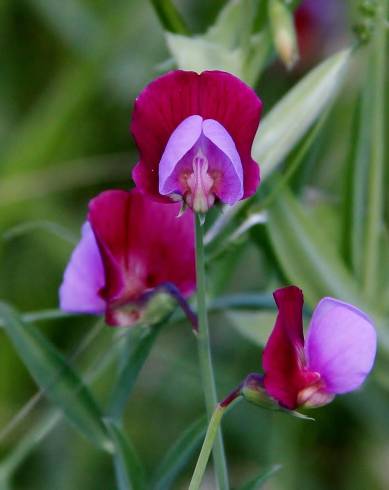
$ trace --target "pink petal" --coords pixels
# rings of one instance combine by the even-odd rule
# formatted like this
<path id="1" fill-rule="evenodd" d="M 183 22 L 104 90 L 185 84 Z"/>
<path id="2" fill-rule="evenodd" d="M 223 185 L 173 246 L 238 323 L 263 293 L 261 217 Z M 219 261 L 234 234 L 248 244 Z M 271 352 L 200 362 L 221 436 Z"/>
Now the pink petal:
<path id="1" fill-rule="evenodd" d="M 90 202 L 88 217 L 95 234 L 102 255 L 106 279 L 106 287 L 102 293 L 109 304 L 115 306 L 136 300 L 146 291 L 166 282 L 174 283 L 183 295 L 187 296 L 195 290 L 194 226 L 192 213 L 186 213 L 178 219 L 179 205 L 166 205 L 155 202 L 135 189 L 129 192 L 116 190 L 104 192 Z"/>
<path id="2" fill-rule="evenodd" d="M 212 119 L 208 119 L 203 122 L 203 132 L 205 137 L 212 142 L 222 155 L 227 157 L 228 161 L 220 164 L 220 169 L 223 173 L 223 177 L 219 191 L 218 196 L 225 204 L 233 204 L 242 198 L 244 193 L 243 186 L 243 173 L 242 164 L 234 142 L 230 135 L 220 123 Z M 221 159 L 216 157 L 213 160 L 218 163 Z"/>
<path id="3" fill-rule="evenodd" d="M 276 290 L 274 296 L 279 310 L 275 326 L 263 352 L 264 385 L 267 392 L 283 406 L 289 409 L 296 409 L 298 393 L 306 384 L 304 368 L 303 345 L 304 345 L 302 316 L 303 300 L 303 295 L 301 290 L 294 286 Z"/>
<path id="4" fill-rule="evenodd" d="M 181 122 L 171 135 L 166 146 L 159 165 L 159 190 L 160 194 L 165 195 L 172 193 L 176 191 L 174 179 L 168 179 L 170 178 L 177 164 L 184 156 L 195 144 L 201 136 L 203 120 L 201 116 L 193 115 Z"/>
<path id="5" fill-rule="evenodd" d="M 138 187 L 158 199 L 170 200 L 159 195 L 158 174 L 158 166 L 170 137 L 179 124 L 189 116 L 198 115 L 205 119 L 217 120 L 231 136 L 235 144 L 243 166 L 244 188 L 244 198 L 255 192 L 259 182 L 259 166 L 251 159 L 251 146 L 258 127 L 262 106 L 261 102 L 253 90 L 233 75 L 219 71 L 210 71 L 200 74 L 178 70 L 167 74 L 153 81 L 144 89 L 136 100 L 132 120 L 131 129 L 140 152 L 140 161 L 133 171 L 133 177 Z"/>
<path id="6" fill-rule="evenodd" d="M 344 393 L 358 388 L 363 382 L 373 366 L 376 352 L 376 333 L 372 322 L 369 317 L 356 307 L 332 298 L 323 298 L 315 309 L 308 332 L 306 348 L 309 369 L 319 372 L 325 384 L 325 388 L 328 393 Z"/>
<path id="7" fill-rule="evenodd" d="M 104 273 L 101 257 L 96 242 L 95 237 L 89 223 L 84 223 L 82 230 L 82 238 L 74 250 L 64 273 L 64 277 L 59 291 L 60 299 L 60 306 L 62 310 L 70 312 L 97 313 L 102 313 L 105 308 L 105 301 L 99 296 L 99 292 L 103 287 L 105 282 Z"/>

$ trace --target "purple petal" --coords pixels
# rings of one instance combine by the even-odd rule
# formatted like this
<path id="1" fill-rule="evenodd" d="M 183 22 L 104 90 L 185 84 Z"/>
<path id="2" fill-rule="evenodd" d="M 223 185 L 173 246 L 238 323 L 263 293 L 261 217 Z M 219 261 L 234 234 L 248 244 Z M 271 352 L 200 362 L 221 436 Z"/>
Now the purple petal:
<path id="1" fill-rule="evenodd" d="M 200 137 L 202 132 L 202 128 L 203 118 L 198 115 L 192 115 L 180 123 L 170 136 L 159 165 L 159 192 L 164 196 L 176 191 L 175 179 L 169 179 L 173 172 L 177 164 L 194 145 Z"/>
<path id="2" fill-rule="evenodd" d="M 64 273 L 64 277 L 59 291 L 60 301 L 60 308 L 65 311 L 71 312 L 90 313 L 102 313 L 105 308 L 105 303 L 99 295 L 100 289 L 104 287 L 105 280 L 103 267 L 101 258 L 94 234 L 89 223 L 85 223 L 82 228 L 82 238 L 74 250 Z"/>
<path id="3" fill-rule="evenodd" d="M 220 161 L 220 165 L 223 177 L 221 181 L 220 188 L 217 193 L 218 197 L 225 203 L 229 204 L 233 204 L 242 198 L 244 193 L 243 184 L 243 170 L 241 160 L 234 142 L 227 130 L 218 122 L 212 119 L 208 119 L 203 122 L 203 133 L 219 151 L 225 159 L 215 158 L 212 163 L 210 156 L 212 155 L 207 155 L 210 162 L 210 169 L 215 168 L 216 162 Z"/>
<path id="4" fill-rule="evenodd" d="M 314 311 L 308 333 L 306 344 L 306 352 L 309 370 L 319 372 L 325 384 L 325 388 L 328 393 L 346 393 L 359 387 L 372 369 L 376 352 L 376 333 L 372 322 L 369 317 L 356 307 L 332 298 L 323 298 Z"/>

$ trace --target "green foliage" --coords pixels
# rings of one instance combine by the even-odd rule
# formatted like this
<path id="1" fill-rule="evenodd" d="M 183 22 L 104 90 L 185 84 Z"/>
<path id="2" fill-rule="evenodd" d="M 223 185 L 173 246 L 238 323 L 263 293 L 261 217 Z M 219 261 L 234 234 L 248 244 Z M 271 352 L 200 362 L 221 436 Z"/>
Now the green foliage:
<path id="1" fill-rule="evenodd" d="M 239 490 L 257 490 L 261 489 L 266 482 L 276 473 L 281 469 L 281 465 L 275 465 L 265 471 L 263 471 L 256 477 L 252 480 L 246 484 L 239 488 Z"/>
<path id="2" fill-rule="evenodd" d="M 78 375 L 48 340 L 44 337 L 31 325 L 25 325 L 16 311 L 4 303 L 0 303 L 0 316 L 4 323 L 4 327 L 16 350 L 31 374 L 45 394 L 62 410 L 66 418 L 86 437 L 97 447 L 110 451 L 112 447 L 101 419 L 102 415 L 93 397 Z"/>
<path id="3" fill-rule="evenodd" d="M 191 424 L 185 430 L 177 439 L 173 445 L 169 449 L 154 473 L 152 488 L 155 490 L 165 490 L 170 488 L 187 464 L 193 457 L 194 453 L 199 447 L 205 435 L 207 423 L 206 417 L 202 417 Z"/>
<path id="4" fill-rule="evenodd" d="M 146 489 L 144 478 L 144 471 L 138 457 L 135 452 L 135 451 L 127 437 L 124 433 L 121 427 L 112 420 L 106 419 L 106 425 L 111 436 L 114 446 L 114 453 L 113 457 L 118 488 L 118 490 L 139 490 Z"/>
<path id="5" fill-rule="evenodd" d="M 220 12 L 216 21 L 203 35 L 185 36 L 178 34 L 166 33 L 167 44 L 178 67 L 182 69 L 192 70 L 200 72 L 209 69 L 217 69 L 231 72 L 252 85 L 255 83 L 269 56 L 270 50 L 270 31 L 266 28 L 258 32 L 253 31 L 253 23 L 257 6 L 255 0 L 230 0 Z"/>

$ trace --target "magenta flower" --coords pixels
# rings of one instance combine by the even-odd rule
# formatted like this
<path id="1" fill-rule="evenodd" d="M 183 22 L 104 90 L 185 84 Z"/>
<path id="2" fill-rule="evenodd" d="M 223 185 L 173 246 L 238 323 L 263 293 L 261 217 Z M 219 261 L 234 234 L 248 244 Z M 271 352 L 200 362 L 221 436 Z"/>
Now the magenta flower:
<path id="1" fill-rule="evenodd" d="M 129 192 L 114 190 L 104 192 L 89 202 L 88 221 L 83 227 L 81 240 L 75 249 L 65 271 L 63 282 L 60 289 L 60 304 L 62 309 L 70 312 L 105 313 L 107 324 L 124 326 L 133 324 L 142 313 L 142 306 L 151 293 L 158 288 L 165 286 L 178 297 L 188 297 L 195 289 L 194 223 L 192 214 L 187 214 L 177 219 L 179 204 L 169 206 L 155 202 L 136 189 Z"/>
<path id="2" fill-rule="evenodd" d="M 252 143 L 258 127 L 262 107 L 262 103 L 253 90 L 236 77 L 228 73 L 219 71 L 207 71 L 200 74 L 178 70 L 167 74 L 153 81 L 141 93 L 135 103 L 131 129 L 140 153 L 140 160 L 133 171 L 133 178 L 138 188 L 155 198 L 167 202 L 178 201 L 198 212 L 205 213 L 217 200 L 230 205 L 255 193 L 259 183 L 259 166 L 251 157 Z"/>
<path id="3" fill-rule="evenodd" d="M 314 407 L 322 406 L 332 401 L 335 395 L 349 392 L 356 389 L 362 384 L 372 368 L 376 352 L 376 333 L 372 322 L 362 311 L 351 305 L 332 298 L 325 298 L 321 300 L 314 311 L 308 331 L 305 346 L 304 342 L 302 317 L 303 295 L 301 290 L 294 286 L 275 290 L 274 296 L 279 312 L 274 328 L 263 353 L 264 387 L 267 393 L 283 407 L 289 409 L 294 409 L 299 406 Z"/>

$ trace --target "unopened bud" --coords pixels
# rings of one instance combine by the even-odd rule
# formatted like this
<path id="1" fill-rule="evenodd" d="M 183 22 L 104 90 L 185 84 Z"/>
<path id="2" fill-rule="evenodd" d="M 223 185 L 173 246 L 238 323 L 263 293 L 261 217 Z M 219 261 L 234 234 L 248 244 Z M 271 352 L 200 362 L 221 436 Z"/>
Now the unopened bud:
<path id="1" fill-rule="evenodd" d="M 274 42 L 277 51 L 281 59 L 288 69 L 291 69 L 299 59 L 299 54 L 296 34 L 293 15 L 292 13 L 284 2 L 280 0 L 269 0 L 268 7 L 269 18 Z"/>
<path id="2" fill-rule="evenodd" d="M 263 376 L 259 374 L 255 373 L 251 373 L 246 377 L 244 381 L 241 389 L 241 393 L 246 400 L 251 403 L 264 408 L 271 409 L 279 409 L 278 403 L 268 396 L 264 388 L 263 381 Z"/>

